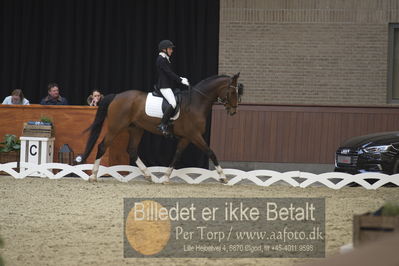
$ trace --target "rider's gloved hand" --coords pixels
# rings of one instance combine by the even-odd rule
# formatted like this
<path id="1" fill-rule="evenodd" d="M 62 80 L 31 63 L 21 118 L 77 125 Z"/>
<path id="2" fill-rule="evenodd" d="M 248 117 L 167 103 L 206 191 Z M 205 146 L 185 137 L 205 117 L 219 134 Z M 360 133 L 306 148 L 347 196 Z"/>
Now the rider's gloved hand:
<path id="1" fill-rule="evenodd" d="M 190 85 L 187 78 L 181 77 L 180 76 L 181 80 L 181 83 L 187 86 L 191 86 Z"/>

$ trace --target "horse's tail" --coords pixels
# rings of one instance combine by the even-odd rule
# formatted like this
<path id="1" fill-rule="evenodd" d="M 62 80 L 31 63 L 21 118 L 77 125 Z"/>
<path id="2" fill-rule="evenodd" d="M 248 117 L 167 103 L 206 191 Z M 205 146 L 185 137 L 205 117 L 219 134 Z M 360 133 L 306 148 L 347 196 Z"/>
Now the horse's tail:
<path id="1" fill-rule="evenodd" d="M 94 121 L 84 132 L 90 131 L 89 137 L 86 146 L 84 153 L 76 158 L 76 162 L 82 163 L 86 161 L 100 135 L 103 124 L 108 112 L 108 107 L 115 97 L 115 94 L 110 94 L 106 96 L 100 101 L 99 105 Z"/>

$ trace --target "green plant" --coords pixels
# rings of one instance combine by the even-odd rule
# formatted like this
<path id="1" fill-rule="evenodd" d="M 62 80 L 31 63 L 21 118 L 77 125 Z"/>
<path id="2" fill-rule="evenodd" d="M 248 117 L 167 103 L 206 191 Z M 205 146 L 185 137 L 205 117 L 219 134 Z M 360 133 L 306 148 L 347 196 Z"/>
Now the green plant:
<path id="1" fill-rule="evenodd" d="M 398 203 L 390 202 L 386 202 L 388 203 L 384 204 L 382 211 L 382 215 L 385 216 L 398 216 L 399 214 L 399 203 L 397 202 Z"/>
<path id="2" fill-rule="evenodd" d="M 52 118 L 45 116 L 41 116 L 40 119 L 41 122 L 50 123 L 52 124 Z"/>
<path id="3" fill-rule="evenodd" d="M 15 135 L 7 134 L 4 137 L 4 141 L 0 143 L 0 152 L 8 152 L 18 150 L 20 150 L 20 142 Z"/>

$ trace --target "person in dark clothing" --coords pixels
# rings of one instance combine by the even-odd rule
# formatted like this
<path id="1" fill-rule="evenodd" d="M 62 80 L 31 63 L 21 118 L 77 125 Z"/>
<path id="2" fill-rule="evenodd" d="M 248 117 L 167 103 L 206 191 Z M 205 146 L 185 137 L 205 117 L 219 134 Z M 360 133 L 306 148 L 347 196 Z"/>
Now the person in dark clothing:
<path id="1" fill-rule="evenodd" d="M 169 104 L 164 114 L 158 129 L 166 136 L 170 134 L 168 126 L 171 116 L 176 106 L 176 102 L 175 97 L 173 91 L 174 85 L 174 81 L 182 84 L 188 86 L 190 85 L 187 78 L 181 77 L 174 73 L 171 66 L 170 58 L 173 52 L 174 44 L 169 40 L 164 40 L 159 43 L 159 54 L 156 60 L 156 67 L 158 75 L 157 87 L 163 96 Z"/>
<path id="2" fill-rule="evenodd" d="M 48 86 L 48 96 L 47 96 L 41 100 L 40 104 L 43 105 L 68 105 L 68 103 L 67 99 L 61 96 L 60 95 L 59 90 L 59 86 L 55 83 L 50 83 Z"/>

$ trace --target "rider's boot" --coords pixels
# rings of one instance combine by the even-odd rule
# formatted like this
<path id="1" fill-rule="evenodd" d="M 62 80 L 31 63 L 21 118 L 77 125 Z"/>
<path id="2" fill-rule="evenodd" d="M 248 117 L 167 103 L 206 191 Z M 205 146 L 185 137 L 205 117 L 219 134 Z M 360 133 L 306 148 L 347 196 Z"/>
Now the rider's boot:
<path id="1" fill-rule="evenodd" d="M 169 121 L 173 113 L 174 109 L 172 105 L 168 104 L 168 106 L 165 111 L 162 119 L 160 124 L 157 128 L 161 131 L 164 136 L 168 136 L 170 135 L 169 126 Z"/>

